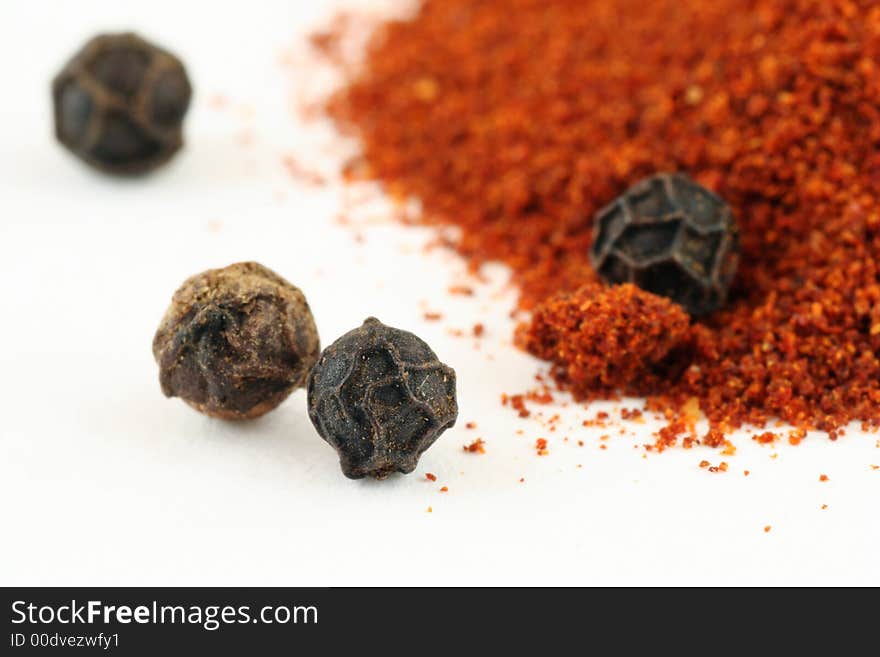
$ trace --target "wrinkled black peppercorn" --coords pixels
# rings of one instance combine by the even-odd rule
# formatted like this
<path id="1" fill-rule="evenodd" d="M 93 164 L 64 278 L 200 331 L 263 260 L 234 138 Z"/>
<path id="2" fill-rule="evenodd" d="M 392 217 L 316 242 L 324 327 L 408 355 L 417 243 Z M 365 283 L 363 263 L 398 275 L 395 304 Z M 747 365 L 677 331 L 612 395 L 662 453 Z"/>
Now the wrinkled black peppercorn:
<path id="1" fill-rule="evenodd" d="M 96 168 L 113 173 L 144 173 L 166 162 L 182 146 L 182 123 L 191 99 L 191 88 L 184 66 L 175 56 L 131 33 L 99 35 L 88 42 L 68 63 L 52 82 L 56 138 L 75 155 Z"/>
<path id="2" fill-rule="evenodd" d="M 708 314 L 723 305 L 738 264 L 739 238 L 737 225 L 728 206 L 724 201 L 683 174 L 661 174 L 641 181 L 596 215 L 590 257 L 602 280 L 611 284 L 631 282 L 648 291 L 669 298 L 683 306 L 693 316 Z"/>
<path id="3" fill-rule="evenodd" d="M 380 480 L 393 472 L 410 473 L 415 469 L 419 458 L 445 430 L 453 426 L 457 418 L 456 379 L 454 370 L 441 362 L 427 344 L 412 333 L 386 326 L 374 318 L 368 318 L 362 326 L 346 334 L 325 350 L 310 374 L 308 385 L 309 416 L 321 437 L 337 450 L 344 475 L 354 479 L 370 476 Z"/>
<path id="4" fill-rule="evenodd" d="M 316 326 L 303 293 L 278 275 L 258 263 L 246 262 L 204 272 L 190 278 L 178 289 L 154 339 L 153 352 L 160 369 L 160 384 L 167 397 L 178 396 L 202 413 L 226 419 L 243 419 L 257 417 L 275 408 L 296 388 L 304 385 L 309 370 L 317 360 L 320 348 Z"/>

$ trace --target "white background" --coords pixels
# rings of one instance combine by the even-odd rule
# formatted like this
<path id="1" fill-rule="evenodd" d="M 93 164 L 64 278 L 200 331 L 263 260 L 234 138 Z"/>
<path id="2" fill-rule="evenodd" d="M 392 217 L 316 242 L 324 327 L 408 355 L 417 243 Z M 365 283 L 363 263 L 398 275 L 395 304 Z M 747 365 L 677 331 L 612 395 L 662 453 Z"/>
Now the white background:
<path id="1" fill-rule="evenodd" d="M 463 263 L 447 251 L 423 251 L 429 231 L 396 225 L 384 203 L 359 204 L 348 226 L 338 222 L 346 192 L 338 182 L 319 189 L 295 180 L 281 164 L 287 154 L 331 177 L 351 149 L 326 123 L 303 123 L 294 106 L 328 80 L 305 54 L 305 35 L 331 18 L 336 3 L 300 2 L 214 3 L 4 0 L 0 7 L 2 95 L 0 106 L 0 396 L 0 584 L 215 585 L 582 584 L 880 584 L 880 482 L 878 438 L 851 430 L 837 444 L 815 435 L 798 447 L 762 447 L 740 435 L 734 457 L 703 448 L 648 455 L 633 446 L 650 441 L 655 424 L 634 425 L 600 449 L 602 430 L 579 425 L 601 407 L 541 408 L 545 416 L 561 410 L 565 421 L 552 434 L 536 419 L 523 420 L 499 404 L 500 394 L 531 388 L 539 364 L 511 347 L 513 297 L 501 268 L 490 268 L 482 285 L 468 279 Z M 175 288 L 192 273 L 246 259 L 260 260 L 306 291 L 326 345 L 370 315 L 421 334 L 459 374 L 460 421 L 425 454 L 416 473 L 379 482 L 345 480 L 334 453 L 315 433 L 307 418 L 302 390 L 262 420 L 236 424 L 210 419 L 161 394 L 150 347 L 153 333 Z M 169 166 L 145 179 L 119 180 L 93 173 L 53 143 L 48 85 L 57 69 L 93 32 L 133 28 L 179 54 L 187 64 L 196 92 L 186 127 L 187 147 Z M 487 327 L 482 341 L 451 334 L 477 322 Z M 459 282 L 477 286 L 476 297 L 449 296 L 446 288 Z M 697 467 L 701 460 L 730 463 L 729 472 L 715 475 Z M 466 454 L 461 446 L 479 436 L 487 442 L 485 455 Z M 549 439 L 549 455 L 537 457 L 533 443 L 538 436 Z M 425 310 L 444 313 L 440 322 L 424 321 Z"/>

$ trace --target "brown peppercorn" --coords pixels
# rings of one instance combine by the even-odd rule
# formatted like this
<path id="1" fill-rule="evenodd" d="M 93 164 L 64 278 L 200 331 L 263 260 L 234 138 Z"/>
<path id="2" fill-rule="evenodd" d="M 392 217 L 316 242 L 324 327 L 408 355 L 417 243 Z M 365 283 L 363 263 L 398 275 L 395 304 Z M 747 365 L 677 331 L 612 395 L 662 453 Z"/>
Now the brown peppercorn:
<path id="1" fill-rule="evenodd" d="M 177 57 L 131 33 L 100 35 L 90 40 L 67 64 L 53 81 L 52 89 L 56 138 L 67 148 L 85 162 L 106 172 L 125 174 L 143 173 L 162 165 L 179 150 L 182 144 L 182 122 L 188 108 L 192 91 L 185 69 Z"/>
<path id="2" fill-rule="evenodd" d="M 275 408 L 296 388 L 303 385 L 320 352 L 318 333 L 306 299 L 301 291 L 270 270 L 255 262 L 245 262 L 203 272 L 190 278 L 178 289 L 153 341 L 153 352 L 160 369 L 160 381 L 164 394 L 169 397 L 179 396 L 197 410 L 212 416 L 227 419 L 255 418 Z"/>

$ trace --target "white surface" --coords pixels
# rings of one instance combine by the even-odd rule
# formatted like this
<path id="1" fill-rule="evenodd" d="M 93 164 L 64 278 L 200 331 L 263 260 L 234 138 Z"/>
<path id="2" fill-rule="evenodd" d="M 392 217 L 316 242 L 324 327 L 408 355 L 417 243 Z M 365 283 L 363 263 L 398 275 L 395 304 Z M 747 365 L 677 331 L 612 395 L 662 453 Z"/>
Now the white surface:
<path id="1" fill-rule="evenodd" d="M 207 584 L 297 585 L 388 584 L 880 584 L 880 482 L 878 438 L 853 431 L 835 444 L 814 436 L 798 447 L 763 448 L 742 437 L 732 458 L 704 448 L 647 456 L 633 445 L 650 441 L 651 424 L 642 425 L 640 436 L 615 437 L 600 451 L 600 431 L 579 426 L 598 409 L 563 408 L 567 421 L 554 433 L 499 406 L 499 394 L 530 388 L 537 363 L 510 347 L 512 294 L 499 267 L 474 298 L 447 295 L 448 285 L 466 280 L 463 263 L 449 253 L 421 251 L 429 232 L 394 225 L 385 207 L 360 208 L 361 228 L 338 224 L 344 192 L 338 184 L 319 189 L 295 182 L 280 163 L 287 153 L 332 175 L 346 150 L 327 126 L 302 125 L 291 110 L 291 96 L 321 78 L 312 65 L 281 66 L 278 58 L 333 13 L 331 5 L 312 2 L 202 3 L 41 2 L 4 0 L 0 9 L 3 100 L 0 110 L 0 262 L 3 320 L 0 324 L 0 584 Z M 152 335 L 174 289 L 193 272 L 249 258 L 272 267 L 307 292 L 325 345 L 372 314 L 422 335 L 459 374 L 461 419 L 423 458 L 416 474 L 377 482 L 343 479 L 333 451 L 317 437 L 308 420 L 302 391 L 259 421 L 237 425 L 211 420 L 161 395 L 150 350 Z M 181 54 L 198 91 L 187 123 L 188 147 L 168 168 L 144 180 L 121 181 L 94 174 L 61 150 L 51 138 L 48 83 L 59 66 L 92 32 L 132 27 Z M 474 339 L 450 336 L 450 328 L 468 329 L 479 320 L 488 330 L 478 350 Z M 461 446 L 480 435 L 487 442 L 485 455 L 465 454 Z M 726 474 L 711 474 L 696 465 L 703 459 L 731 464 Z M 550 455 L 537 457 L 533 441 L 548 437 Z M 422 320 L 425 309 L 444 312 L 441 323 Z M 224 110 L 213 106 L 217 93 L 229 99 Z"/>

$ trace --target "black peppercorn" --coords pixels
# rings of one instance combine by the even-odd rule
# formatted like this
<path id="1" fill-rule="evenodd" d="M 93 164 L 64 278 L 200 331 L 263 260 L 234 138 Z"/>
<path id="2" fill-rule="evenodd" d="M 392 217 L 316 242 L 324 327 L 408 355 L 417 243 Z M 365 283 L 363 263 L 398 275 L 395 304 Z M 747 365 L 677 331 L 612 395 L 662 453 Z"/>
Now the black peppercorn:
<path id="1" fill-rule="evenodd" d="M 445 430 L 453 426 L 457 418 L 456 381 L 454 370 L 440 362 L 428 345 L 414 334 L 386 326 L 374 318 L 368 318 L 361 327 L 351 331 L 324 350 L 309 377 L 308 386 L 309 415 L 320 436 L 338 451 L 344 475 L 353 479 L 371 476 L 380 480 L 393 472 L 410 473 L 415 469 L 419 458 Z"/>
<path id="2" fill-rule="evenodd" d="M 724 201 L 683 174 L 661 174 L 641 181 L 596 215 L 590 257 L 602 280 L 611 284 L 631 282 L 648 291 L 672 299 L 695 316 L 708 314 L 723 305 L 738 264 L 739 244 L 738 228 L 729 207 Z"/>
<path id="3" fill-rule="evenodd" d="M 91 166 L 112 173 L 144 173 L 166 162 L 182 146 L 182 123 L 190 102 L 191 88 L 184 66 L 175 56 L 131 33 L 101 35 L 90 40 L 67 64 L 53 81 L 52 89 L 56 138 L 68 149 Z"/>
<path id="4" fill-rule="evenodd" d="M 178 290 L 154 338 L 153 352 L 160 369 L 160 384 L 167 397 L 178 396 L 202 413 L 226 419 L 241 419 L 257 417 L 275 408 L 296 388 L 303 385 L 320 352 L 318 333 L 310 310 L 302 291 L 259 263 L 247 262 L 204 272 L 188 279 Z"/>

